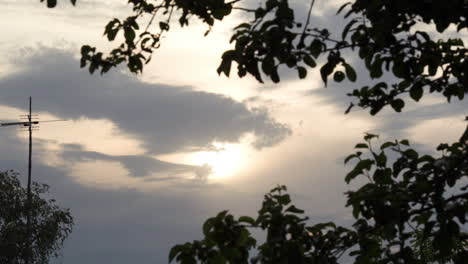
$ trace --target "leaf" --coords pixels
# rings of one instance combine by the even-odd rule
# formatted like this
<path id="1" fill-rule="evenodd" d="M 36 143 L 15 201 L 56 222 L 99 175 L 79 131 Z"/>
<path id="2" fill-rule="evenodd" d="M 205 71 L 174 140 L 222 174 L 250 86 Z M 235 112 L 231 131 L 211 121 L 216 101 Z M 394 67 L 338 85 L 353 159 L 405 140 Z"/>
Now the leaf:
<path id="1" fill-rule="evenodd" d="M 353 3 L 349 2 L 346 2 L 348 3 L 343 4 L 338 10 L 336 14 L 338 14 L 347 6 Z"/>
<path id="2" fill-rule="evenodd" d="M 357 21 L 358 20 L 354 19 L 352 21 L 347 24 L 343 30 L 342 34 L 342 38 L 343 40 L 347 38 L 346 37 L 348 33 L 351 28 Z"/>
<path id="3" fill-rule="evenodd" d="M 272 70 L 275 66 L 275 64 L 273 56 L 266 56 L 262 62 L 261 67 L 262 67 L 262 71 L 267 75 L 270 75 L 272 71 Z"/>
<path id="4" fill-rule="evenodd" d="M 395 62 L 392 68 L 393 73 L 396 77 L 400 78 L 404 78 L 406 74 L 406 70 L 407 68 L 404 63 L 399 61 L 395 61 Z"/>
<path id="5" fill-rule="evenodd" d="M 376 105 L 371 106 L 370 114 L 373 115 L 377 114 L 384 106 L 384 104 L 380 103 L 378 104 L 374 104 Z"/>
<path id="6" fill-rule="evenodd" d="M 391 107 L 397 112 L 401 112 L 401 111 L 404 106 L 405 105 L 403 100 L 401 99 L 396 99 L 392 101 L 391 102 Z"/>
<path id="7" fill-rule="evenodd" d="M 404 150 L 404 154 L 411 159 L 418 159 L 419 155 L 414 149 L 409 149 L 405 151 Z"/>
<path id="8" fill-rule="evenodd" d="M 381 145 L 380 149 L 383 150 L 389 147 L 397 145 L 393 142 L 385 142 L 385 143 Z"/>
<path id="9" fill-rule="evenodd" d="M 256 9 L 255 12 L 255 19 L 259 19 L 259 18 L 264 16 L 266 12 L 263 8 L 260 7 Z"/>
<path id="10" fill-rule="evenodd" d="M 218 20 L 222 20 L 223 18 L 231 13 L 231 6 L 229 5 L 224 5 L 223 7 L 214 9 L 212 12 L 213 17 Z"/>
<path id="11" fill-rule="evenodd" d="M 305 55 L 303 59 L 304 61 L 304 63 L 313 68 L 316 67 L 316 63 L 312 57 L 308 55 Z"/>
<path id="12" fill-rule="evenodd" d="M 346 64 L 348 63 L 344 64 L 346 74 L 348 78 L 351 82 L 355 82 L 357 78 L 355 70 L 348 64 Z"/>
<path id="13" fill-rule="evenodd" d="M 219 212 L 216 217 L 217 219 L 221 219 L 225 218 L 228 213 L 228 211 L 226 210 Z"/>
<path id="14" fill-rule="evenodd" d="M 173 247 L 172 247 L 169 254 L 169 262 L 172 262 L 174 259 L 179 253 L 179 252 L 184 251 L 182 250 L 186 247 L 183 245 L 177 245 Z"/>
<path id="15" fill-rule="evenodd" d="M 375 163 L 371 160 L 367 159 L 363 160 L 362 160 L 356 165 L 355 169 L 359 170 L 360 171 L 366 170 L 370 170 L 372 165 L 373 164 Z"/>
<path id="16" fill-rule="evenodd" d="M 274 68 L 273 66 L 270 76 L 271 80 L 275 83 L 276 83 L 280 82 L 280 78 L 277 71 L 277 66 L 275 66 Z"/>
<path id="17" fill-rule="evenodd" d="M 416 101 L 418 102 L 420 100 L 423 95 L 423 89 L 421 85 L 420 84 L 416 84 L 412 86 L 409 93 L 411 98 Z"/>
<path id="18" fill-rule="evenodd" d="M 129 17 L 127 18 L 127 22 L 130 26 L 136 30 L 140 29 L 139 28 L 139 27 L 136 21 L 137 17 L 135 16 L 131 16 L 133 17 Z"/>
<path id="19" fill-rule="evenodd" d="M 433 76 L 436 75 L 438 69 L 441 65 L 441 58 L 438 56 L 428 56 L 428 71 L 429 75 Z"/>
<path id="20" fill-rule="evenodd" d="M 368 148 L 368 145 L 364 143 L 358 143 L 360 144 L 356 144 L 355 148 L 357 149 L 364 148 Z"/>
<path id="21" fill-rule="evenodd" d="M 159 22 L 159 26 L 162 31 L 168 31 L 170 27 L 168 23 L 163 22 Z"/>
<path id="22" fill-rule="evenodd" d="M 291 202 L 290 195 L 286 194 L 282 195 L 280 195 L 276 196 L 277 199 L 280 204 L 286 205 L 290 203 Z"/>
<path id="23" fill-rule="evenodd" d="M 382 166 L 382 167 L 386 166 L 387 158 L 388 157 L 386 157 L 384 152 L 380 153 L 376 158 L 376 161 L 378 166 Z"/>
<path id="24" fill-rule="evenodd" d="M 255 60 L 249 60 L 245 65 L 245 67 L 248 73 L 255 77 L 258 82 L 263 83 L 262 77 L 260 72 L 258 62 Z"/>
<path id="25" fill-rule="evenodd" d="M 398 142 L 403 145 L 408 146 L 410 145 L 409 141 L 406 139 L 402 140 Z"/>
<path id="26" fill-rule="evenodd" d="M 236 30 L 241 28 L 250 29 L 251 25 L 248 23 L 242 23 L 240 24 L 234 28 Z"/>
<path id="27" fill-rule="evenodd" d="M 252 225 L 255 225 L 255 221 L 252 217 L 246 216 L 241 216 L 238 220 L 239 222 L 243 222 L 248 223 Z"/>
<path id="28" fill-rule="evenodd" d="M 80 67 L 82 68 L 86 66 L 87 64 L 87 62 L 86 57 L 82 56 L 82 58 L 80 60 Z"/>
<path id="29" fill-rule="evenodd" d="M 327 85 L 327 80 L 328 76 L 332 73 L 334 69 L 334 65 L 330 64 L 332 63 L 327 62 L 326 64 L 322 66 L 320 70 L 321 76 L 322 79 L 325 84 L 326 87 Z"/>
<path id="30" fill-rule="evenodd" d="M 72 5 L 76 6 L 74 5 L 76 5 L 76 1 L 78 0 L 71 0 Z"/>
<path id="31" fill-rule="evenodd" d="M 318 39 L 314 39 L 311 43 L 309 49 L 311 53 L 311 55 L 315 57 L 316 59 L 319 56 L 322 50 L 323 43 L 319 40 Z"/>
<path id="32" fill-rule="evenodd" d="M 209 218 L 209 219 L 204 222 L 206 223 L 204 223 L 202 228 L 203 230 L 203 234 L 206 236 L 208 236 L 209 233 L 211 228 L 212 228 L 216 220 L 215 218 Z"/>
<path id="33" fill-rule="evenodd" d="M 286 65 L 290 68 L 294 67 L 295 65 L 296 67 L 297 61 L 296 56 L 289 56 L 286 60 Z"/>
<path id="34" fill-rule="evenodd" d="M 380 136 L 378 135 L 369 133 L 365 133 L 364 140 L 368 141 L 374 138 L 378 138 Z"/>
<path id="35" fill-rule="evenodd" d="M 347 156 L 344 161 L 344 164 L 346 164 L 351 160 L 354 158 L 358 157 L 357 156 L 356 154 L 352 154 L 348 156 Z"/>
<path id="36" fill-rule="evenodd" d="M 114 19 L 108 23 L 105 28 L 104 35 L 107 35 L 107 37 L 109 41 L 113 41 L 121 27 L 121 24 L 119 20 L 118 19 Z"/>
<path id="37" fill-rule="evenodd" d="M 298 208 L 293 205 L 292 205 L 288 207 L 285 211 L 297 214 L 303 214 L 304 212 L 304 210 Z"/>
<path id="38" fill-rule="evenodd" d="M 304 67 L 298 66 L 297 68 L 299 77 L 300 79 L 304 79 L 307 75 L 307 71 Z"/>
<path id="39" fill-rule="evenodd" d="M 422 36 L 426 42 L 429 42 L 431 40 L 430 37 L 426 32 L 422 31 L 416 31 L 416 34 Z"/>
<path id="40" fill-rule="evenodd" d="M 242 230 L 241 228 L 240 234 L 237 241 L 236 241 L 239 246 L 244 246 L 249 242 L 250 234 L 248 230 L 244 228 Z M 226 263 L 224 262 L 218 262 L 221 263 Z"/>
<path id="41" fill-rule="evenodd" d="M 57 0 L 47 0 L 47 7 L 50 8 L 54 8 L 56 6 L 57 2 Z"/>
<path id="42" fill-rule="evenodd" d="M 355 178 L 362 173 L 364 169 L 365 169 L 369 170 L 373 163 L 371 160 L 361 160 L 356 165 L 353 170 L 352 170 L 346 175 L 345 179 L 346 183 L 349 183 Z"/>
<path id="43" fill-rule="evenodd" d="M 135 31 L 130 27 L 125 27 L 124 30 L 124 36 L 126 40 L 127 43 L 133 43 L 133 41 L 135 38 Z"/>
<path id="44" fill-rule="evenodd" d="M 342 71 L 338 71 L 334 73 L 334 79 L 336 82 L 340 82 L 344 80 L 345 76 L 345 75 Z"/>
<path id="45" fill-rule="evenodd" d="M 141 73 L 143 69 L 143 65 L 139 57 L 139 56 L 136 55 L 134 56 L 129 57 L 129 60 L 127 65 L 131 72 L 137 73 L 139 72 Z"/>
<path id="46" fill-rule="evenodd" d="M 382 66 L 383 60 L 379 58 L 376 58 L 373 64 L 371 65 L 370 70 L 370 77 L 373 78 L 377 78 L 381 77 L 383 73 L 382 70 Z"/>
<path id="47" fill-rule="evenodd" d="M 226 51 L 222 56 L 222 60 L 220 65 L 217 70 L 218 75 L 222 73 L 224 73 L 228 78 L 230 73 L 232 61 L 233 60 L 235 55 L 235 51 L 233 50 L 228 50 L 230 51 Z"/>

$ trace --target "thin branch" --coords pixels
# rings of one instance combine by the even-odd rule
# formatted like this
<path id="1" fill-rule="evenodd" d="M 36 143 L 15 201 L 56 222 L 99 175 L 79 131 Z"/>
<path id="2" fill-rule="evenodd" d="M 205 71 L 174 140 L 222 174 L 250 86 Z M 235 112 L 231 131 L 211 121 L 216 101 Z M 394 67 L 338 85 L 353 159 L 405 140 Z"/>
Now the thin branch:
<path id="1" fill-rule="evenodd" d="M 257 11 L 255 9 L 251 9 L 240 7 L 232 7 L 232 9 L 244 11 L 249 12 L 253 12 Z"/>
<path id="2" fill-rule="evenodd" d="M 225 3 L 228 5 L 231 5 L 238 2 L 243 1 L 241 0 L 234 0 L 230 2 Z"/>
<path id="3" fill-rule="evenodd" d="M 311 2 L 308 13 L 305 25 L 304 26 L 303 32 L 302 35 L 304 36 L 305 33 L 308 25 L 309 25 L 313 6 L 314 6 L 315 0 L 311 0 Z"/>
<path id="4" fill-rule="evenodd" d="M 158 8 L 157 10 L 156 8 L 156 12 L 154 12 L 151 18 L 144 31 L 145 32 L 147 32 L 153 21 L 157 13 Z"/>

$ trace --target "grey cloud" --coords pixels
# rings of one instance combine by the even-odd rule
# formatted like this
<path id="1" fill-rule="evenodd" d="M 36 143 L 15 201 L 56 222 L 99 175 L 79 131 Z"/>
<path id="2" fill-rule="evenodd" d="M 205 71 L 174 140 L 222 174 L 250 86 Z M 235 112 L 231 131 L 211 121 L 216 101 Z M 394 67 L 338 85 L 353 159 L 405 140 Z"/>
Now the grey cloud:
<path id="1" fill-rule="evenodd" d="M 102 153 L 90 151 L 85 151 L 81 145 L 77 144 L 63 144 L 63 150 L 60 154 L 61 157 L 67 161 L 72 162 L 93 160 L 114 161 L 121 163 L 128 170 L 131 177 L 138 177 L 147 178 L 146 181 L 160 181 L 177 180 L 179 175 L 186 174 L 190 174 L 203 181 L 211 172 L 209 167 L 205 166 L 196 166 L 167 162 L 143 155 L 107 155 Z M 157 177 L 149 177 L 153 174 L 157 174 Z"/>
<path id="2" fill-rule="evenodd" d="M 114 71 L 102 77 L 90 74 L 78 68 L 78 61 L 68 52 L 45 48 L 42 51 L 25 59 L 21 66 L 21 70 L 0 80 L 1 104 L 22 108 L 26 106 L 25 95 L 31 95 L 34 99 L 34 107 L 36 111 L 48 112 L 64 118 L 77 119 L 81 117 L 96 119 L 110 119 L 123 131 L 141 139 L 151 154 L 168 153 L 187 150 L 210 148 L 212 141 L 236 142 L 247 133 L 253 133 L 257 140 L 254 144 L 258 148 L 273 146 L 286 138 L 291 132 L 288 126 L 277 122 L 263 110 L 249 109 L 242 103 L 221 95 L 191 90 L 187 87 L 177 87 L 168 85 L 143 83 L 134 77 L 118 71 Z"/>

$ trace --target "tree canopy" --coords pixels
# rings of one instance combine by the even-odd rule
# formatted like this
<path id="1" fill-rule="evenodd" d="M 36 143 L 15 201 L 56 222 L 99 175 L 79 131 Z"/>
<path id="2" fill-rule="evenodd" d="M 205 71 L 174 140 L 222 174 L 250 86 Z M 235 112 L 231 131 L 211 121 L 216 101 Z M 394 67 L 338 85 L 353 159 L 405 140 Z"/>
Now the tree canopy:
<path id="1" fill-rule="evenodd" d="M 331 75 L 336 82 L 341 82 L 345 79 L 355 83 L 357 76 L 353 64 L 357 64 L 352 56 L 356 54 L 365 65 L 371 79 L 379 79 L 385 73 L 390 73 L 395 79 L 393 83 L 377 82 L 353 90 L 348 95 L 357 99 L 358 106 L 369 109 L 373 115 L 389 104 L 398 113 L 404 108 L 407 94 L 417 102 L 427 93 L 439 94 L 450 101 L 453 97 L 463 99 L 468 90 L 468 73 L 467 51 L 461 38 L 432 39 L 430 32 L 421 29 L 421 25 L 434 25 L 439 33 L 467 30 L 468 26 L 466 15 L 468 11 L 468 3 L 463 0 L 451 0 L 449 6 L 446 1 L 438 0 L 418 2 L 381 0 L 377 1 L 359 0 L 347 3 L 336 11 L 347 22 L 341 32 L 333 32 L 326 28 L 320 28 L 310 25 L 311 12 L 316 0 L 311 1 L 308 15 L 305 21 L 298 21 L 290 2 L 286 0 L 246 1 L 205 0 L 191 1 L 165 0 L 154 1 L 144 0 L 128 0 L 134 11 L 125 19 L 112 19 L 105 28 L 104 34 L 109 41 L 115 41 L 119 33 L 123 33 L 123 42 L 106 55 L 87 45 L 82 47 L 81 67 L 87 67 L 92 74 L 97 70 L 103 73 L 124 62 L 130 71 L 138 73 L 143 71 L 144 64 L 150 62 L 152 54 L 162 45 L 161 36 L 169 31 L 176 17 L 181 27 L 187 27 L 194 18 L 200 20 L 208 26 L 207 35 L 216 21 L 220 21 L 234 11 L 245 12 L 248 17 L 242 23 L 235 27 L 230 41 L 234 44 L 234 48 L 224 52 L 217 71 L 229 77 L 233 62 L 237 63 L 237 74 L 241 77 L 251 75 L 261 82 L 266 78 L 279 83 L 278 67 L 287 67 L 296 70 L 300 79 L 307 77 L 307 68 L 314 68 L 318 66 L 317 60 L 322 57 L 326 60 L 320 67 L 321 78 L 326 86 Z"/>
<path id="2" fill-rule="evenodd" d="M 51 256 L 58 256 L 60 249 L 65 238 L 71 233 L 73 225 L 73 219 L 68 209 L 63 209 L 56 205 L 54 199 L 47 199 L 40 197 L 48 193 L 49 186 L 32 182 L 31 195 L 31 209 L 29 210 L 27 199 L 27 190 L 20 185 L 17 173 L 10 171 L 0 172 L 0 262 L 7 264 L 18 264 L 25 263 L 26 257 L 29 257 L 30 263 L 47 264 Z M 28 249 L 28 242 L 26 220 L 29 211 L 31 218 L 31 237 L 29 240 L 31 243 L 30 252 Z"/>

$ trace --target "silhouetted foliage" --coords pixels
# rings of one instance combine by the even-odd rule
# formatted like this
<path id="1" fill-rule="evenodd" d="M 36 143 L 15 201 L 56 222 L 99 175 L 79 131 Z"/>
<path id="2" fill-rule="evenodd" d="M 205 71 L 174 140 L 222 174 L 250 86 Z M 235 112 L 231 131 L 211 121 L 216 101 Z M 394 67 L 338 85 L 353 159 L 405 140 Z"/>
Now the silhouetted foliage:
<path id="1" fill-rule="evenodd" d="M 266 194 L 261 208 L 256 219 L 246 216 L 236 219 L 226 211 L 221 212 L 215 217 L 208 219 L 203 226 L 204 240 L 178 245 L 172 248 L 169 259 L 181 263 L 249 263 L 249 259 L 253 263 L 334 263 L 339 257 L 351 244 L 354 233 L 342 227 L 338 227 L 333 223 L 325 223 L 312 226 L 307 225 L 308 218 L 303 216 L 304 211 L 291 204 L 291 200 L 285 186 L 278 186 Z M 256 246 L 256 241 L 251 235 L 251 229 L 258 229 L 266 231 L 266 241 L 261 245 Z M 249 257 L 254 248 L 259 253 L 254 257 Z"/>
<path id="2" fill-rule="evenodd" d="M 110 42 L 116 40 L 119 32 L 123 33 L 123 43 L 106 55 L 87 45 L 83 46 L 81 64 L 92 73 L 99 69 L 102 74 L 125 62 L 131 72 L 140 73 L 151 58 L 152 53 L 161 45 L 161 36 L 170 30 L 172 18 L 177 17 L 181 27 L 188 26 L 191 18 L 196 18 L 208 25 L 207 35 L 213 24 L 236 11 L 246 12 L 246 19 L 235 28 L 231 40 L 235 48 L 224 52 L 217 71 L 229 77 L 234 61 L 240 78 L 250 74 L 262 83 L 266 77 L 279 83 L 278 67 L 287 67 L 297 71 L 299 79 L 306 78 L 308 69 L 317 67 L 319 58 L 325 58 L 319 70 L 323 83 L 327 85 L 331 76 L 335 82 L 357 81 L 356 64 L 363 63 L 366 70 L 363 74 L 371 78 L 373 83 L 353 90 L 348 95 L 356 99 L 359 107 L 368 108 L 373 116 L 387 106 L 400 113 L 409 99 L 418 101 L 426 94 L 431 93 L 441 96 L 449 102 L 454 97 L 462 100 L 468 92 L 468 52 L 461 37 L 435 39 L 431 33 L 422 29 L 434 26 L 439 33 L 449 33 L 453 36 L 468 28 L 468 0 L 440 0 L 415 1 L 397 0 L 354 0 L 340 7 L 337 12 L 347 23 L 339 33 L 310 25 L 311 13 L 315 0 L 311 1 L 308 15 L 305 21 L 298 21 L 289 0 L 242 1 L 208 0 L 189 1 L 179 0 L 128 0 L 133 7 L 132 14 L 123 20 L 113 19 L 106 25 L 104 34 Z M 333 223 L 309 225 L 301 210 L 292 206 L 283 186 L 274 189 L 267 195 L 256 219 L 246 216 L 236 219 L 225 211 L 207 220 L 203 228 L 205 239 L 175 246 L 171 251 L 168 259 L 183 263 L 337 263 L 342 255 L 352 256 L 355 264 L 378 263 L 382 264 L 443 262 L 465 263 L 468 258 L 466 247 L 467 236 L 463 229 L 466 225 L 468 209 L 468 171 L 467 136 L 452 144 L 442 144 L 437 148 L 439 156 L 421 155 L 405 140 L 384 143 L 377 149 L 373 148 L 371 142 L 377 135 L 366 134 L 364 143 L 356 144 L 358 151 L 347 158 L 345 162 L 355 162 L 354 167 L 345 177 L 347 183 L 363 177 L 369 181 L 360 187 L 346 193 L 348 206 L 353 210 L 354 224 L 349 228 L 338 227 Z M 251 234 L 252 229 L 266 230 L 266 241 L 258 246 Z M 385 73 L 392 77 L 391 83 L 378 81 Z M 141 21 L 150 22 L 140 29 Z M 352 102 L 346 113 L 353 107 Z"/>
<path id="3" fill-rule="evenodd" d="M 72 232 L 73 219 L 69 211 L 62 209 L 56 205 L 53 199 L 47 200 L 41 197 L 48 192 L 49 186 L 32 182 L 31 191 L 31 250 L 28 254 L 26 218 L 28 213 L 27 190 L 21 186 L 16 173 L 11 171 L 6 172 L 0 172 L 0 263 L 9 264 L 18 264 L 25 263 L 25 257 L 29 255 L 30 263 L 44 264 L 49 263 L 50 256 L 57 256 L 64 240 Z"/>
<path id="4" fill-rule="evenodd" d="M 415 252 L 424 263 L 451 263 L 451 259 L 460 252 L 468 250 L 468 240 L 455 240 L 455 246 L 453 251 L 451 255 L 445 258 L 437 258 L 437 257 L 433 248 L 433 244 L 434 240 L 425 238 L 423 230 L 416 230 L 414 233 L 414 237 L 415 239 L 412 244 Z"/>
<path id="5" fill-rule="evenodd" d="M 465 263 L 468 258 L 467 235 L 462 229 L 467 222 L 468 202 L 468 146 L 466 141 L 452 144 L 441 144 L 437 149 L 441 154 L 437 157 L 426 155 L 421 156 L 412 148 L 407 140 L 384 143 L 375 151 L 370 141 L 377 136 L 368 134 L 364 137 L 366 142 L 356 145 L 357 152 L 347 157 L 346 162 L 355 161 L 354 167 L 345 178 L 348 183 L 359 177 L 365 178 L 368 182 L 356 190 L 347 192 L 347 206 L 352 209 L 354 221 L 350 229 L 337 226 L 333 222 L 308 225 L 308 218 L 303 216 L 304 211 L 293 206 L 289 195 L 284 193 L 287 187 L 281 186 L 273 189 L 265 198 L 256 218 L 245 216 L 236 219 L 225 211 L 207 220 L 203 226 L 204 240 L 174 246 L 170 253 L 169 260 L 184 264 L 191 263 L 249 263 L 339 263 L 340 257 L 347 255 L 354 257 L 354 263 L 445 263 L 452 261 L 457 264 Z M 265 230 L 266 236 L 265 242 L 257 246 L 256 241 L 251 235 L 251 229 Z"/>
<path id="6" fill-rule="evenodd" d="M 405 107 L 406 93 L 417 102 L 427 93 L 439 93 L 449 101 L 454 97 L 463 99 L 468 90 L 468 70 L 467 51 L 461 38 L 433 39 L 429 33 L 420 29 L 420 25 L 435 25 L 438 32 L 449 32 L 449 26 L 454 25 L 457 31 L 467 30 L 468 1 L 462 0 L 452 0 L 449 4 L 441 0 L 420 1 L 390 0 L 371 1 L 367 0 L 356 0 L 343 5 L 338 11 L 348 22 L 341 32 L 332 32 L 328 29 L 310 26 L 310 16 L 315 0 L 311 1 L 309 15 L 305 21 L 298 21 L 288 0 L 269 0 L 260 2 L 260 6 L 254 1 L 199 0 L 195 1 L 163 0 L 128 0 L 133 7 L 133 13 L 124 20 L 115 18 L 105 26 L 104 35 L 113 42 L 121 31 L 125 40 L 106 56 L 95 48 L 86 45 L 82 47 L 81 67 L 87 66 L 91 73 L 99 69 L 103 73 L 122 63 L 126 63 L 130 71 L 137 73 L 142 72 L 145 63 L 150 62 L 152 53 L 161 46 L 161 36 L 170 30 L 171 22 L 176 16 L 181 27 L 188 26 L 193 17 L 208 25 L 207 35 L 217 19 L 221 20 L 235 11 L 242 11 L 251 16 L 235 28 L 231 40 L 235 48 L 224 52 L 218 72 L 230 76 L 233 61 L 237 64 L 238 76 L 252 75 L 261 83 L 266 76 L 274 82 L 280 82 L 278 68 L 284 66 L 296 70 L 300 79 L 307 77 L 307 67 L 315 68 L 319 57 L 326 57 L 326 62 L 319 68 L 325 86 L 332 75 L 335 82 L 341 82 L 346 78 L 353 83 L 358 76 L 350 62 L 356 53 L 365 65 L 371 79 L 379 79 L 386 71 L 395 77 L 394 83 L 379 82 L 355 89 L 348 95 L 357 99 L 359 107 L 368 108 L 373 115 L 389 104 L 398 113 Z M 145 27 L 140 26 L 146 18 L 150 18 Z M 342 55 L 347 49 L 351 55 Z"/>

